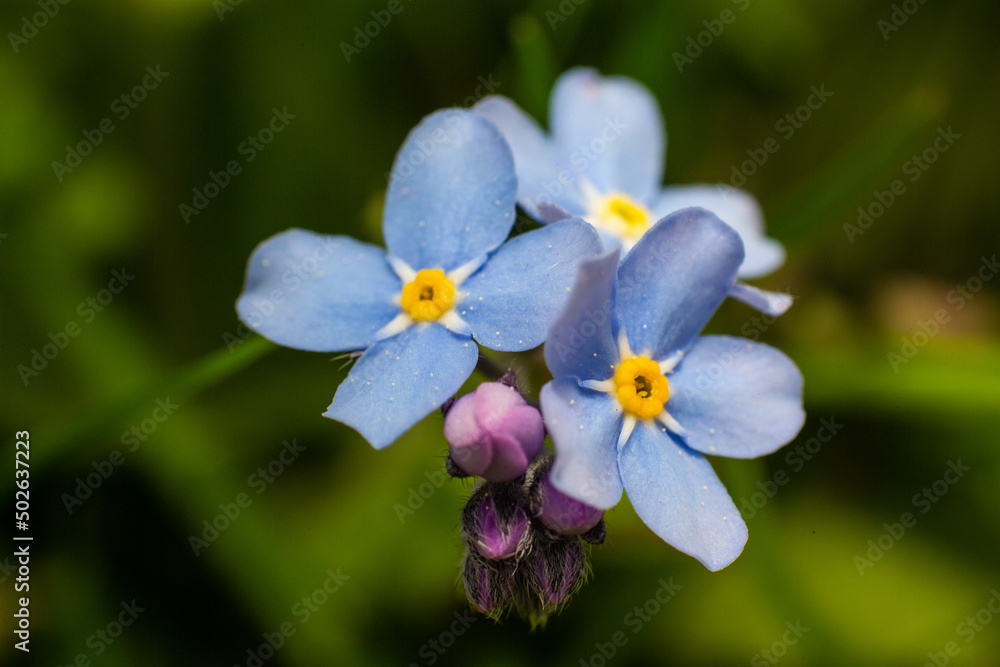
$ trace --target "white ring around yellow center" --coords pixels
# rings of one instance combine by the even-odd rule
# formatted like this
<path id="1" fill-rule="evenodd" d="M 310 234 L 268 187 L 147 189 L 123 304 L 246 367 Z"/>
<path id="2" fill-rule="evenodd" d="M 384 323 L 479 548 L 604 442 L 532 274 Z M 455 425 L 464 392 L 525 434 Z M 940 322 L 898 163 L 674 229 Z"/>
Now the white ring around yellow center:
<path id="1" fill-rule="evenodd" d="M 614 192 L 609 194 L 592 196 L 591 198 L 587 220 L 596 227 L 600 228 L 624 240 L 636 241 L 649 229 L 653 221 L 651 212 L 647 207 L 623 193 Z"/>

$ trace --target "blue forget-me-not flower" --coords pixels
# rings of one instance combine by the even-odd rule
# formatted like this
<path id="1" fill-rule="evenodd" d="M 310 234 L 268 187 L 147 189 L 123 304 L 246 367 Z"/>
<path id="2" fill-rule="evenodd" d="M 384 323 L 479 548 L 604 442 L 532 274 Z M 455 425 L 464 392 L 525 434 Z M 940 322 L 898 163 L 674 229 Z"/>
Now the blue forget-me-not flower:
<path id="1" fill-rule="evenodd" d="M 619 265 L 618 248 L 584 261 L 567 305 L 553 324 L 545 346 L 545 359 L 555 378 L 541 390 L 541 408 L 556 451 L 550 480 L 558 490 L 593 507 L 606 510 L 618 503 L 624 489 L 639 516 L 661 538 L 714 570 L 727 566 L 741 553 L 748 532 L 735 505 L 703 454 L 747 458 L 768 454 L 792 439 L 803 425 L 802 376 L 793 362 L 775 348 L 745 339 L 723 336 L 697 336 L 732 287 L 745 253 L 739 235 L 710 212 L 691 207 L 672 214 L 651 227 Z"/>
<path id="2" fill-rule="evenodd" d="M 383 231 L 387 250 L 343 236 L 325 236 L 296 228 L 280 233 L 259 245 L 249 260 L 245 288 L 236 305 L 240 318 L 252 329 L 280 345 L 317 352 L 364 350 L 338 389 L 325 415 L 356 428 L 376 449 L 385 447 L 454 394 L 473 371 L 479 358 L 477 343 L 498 351 L 523 351 L 541 344 L 552 321 L 566 301 L 581 258 L 601 251 L 599 237 L 583 220 L 568 220 L 516 236 L 504 244 L 515 221 L 516 180 L 512 152 L 495 126 L 469 111 L 445 110 L 429 115 L 410 133 L 396 158 L 385 201 Z"/>
<path id="3" fill-rule="evenodd" d="M 574 68 L 561 75 L 553 87 L 550 102 L 549 135 L 511 100 L 502 96 L 489 96 L 480 101 L 473 110 L 494 122 L 503 132 L 513 151 L 518 179 L 518 203 L 536 220 L 549 222 L 577 215 L 596 226 L 606 247 L 623 246 L 623 257 L 658 220 L 679 209 L 695 206 L 711 210 L 740 234 L 746 253 L 737 275 L 745 279 L 769 274 L 783 264 L 786 255 L 780 243 L 765 236 L 763 217 L 759 204 L 751 194 L 728 186 L 705 185 L 661 187 L 666 143 L 664 124 L 656 99 L 648 89 L 634 79 L 618 76 L 602 77 L 594 68 Z M 767 292 L 742 284 L 735 284 L 732 296 L 770 314 L 781 314 L 792 304 L 789 295 Z"/>

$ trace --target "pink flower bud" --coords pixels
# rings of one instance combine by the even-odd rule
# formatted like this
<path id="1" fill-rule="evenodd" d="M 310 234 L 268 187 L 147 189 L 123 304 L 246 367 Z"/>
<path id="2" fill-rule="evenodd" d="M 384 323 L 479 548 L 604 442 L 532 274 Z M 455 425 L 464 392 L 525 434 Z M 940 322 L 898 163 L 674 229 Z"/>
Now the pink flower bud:
<path id="1" fill-rule="evenodd" d="M 498 382 L 482 383 L 475 391 L 459 398 L 449 410 L 445 418 L 444 433 L 449 445 L 451 457 L 457 467 L 470 475 L 477 475 L 494 482 L 510 481 L 524 474 L 528 466 L 542 448 L 545 432 L 542 417 L 537 409 L 527 404 L 514 387 Z"/>

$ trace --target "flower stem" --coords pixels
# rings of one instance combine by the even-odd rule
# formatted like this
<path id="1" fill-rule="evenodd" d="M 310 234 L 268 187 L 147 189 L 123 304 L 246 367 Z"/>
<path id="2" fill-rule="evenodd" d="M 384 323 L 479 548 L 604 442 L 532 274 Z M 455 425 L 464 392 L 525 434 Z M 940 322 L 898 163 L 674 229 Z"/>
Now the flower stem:
<path id="1" fill-rule="evenodd" d="M 157 399 L 168 395 L 178 400 L 195 395 L 214 385 L 241 370 L 278 347 L 261 336 L 255 336 L 236 347 L 216 350 L 191 363 L 187 368 L 168 378 L 161 378 L 115 399 L 102 406 L 88 408 L 75 418 L 69 419 L 64 426 L 44 435 L 42 439 L 47 440 L 48 446 L 40 450 L 40 458 L 45 459 L 44 453 L 55 453 L 64 458 L 74 450 L 84 448 L 98 435 L 127 421 L 129 417 Z"/>
<path id="2" fill-rule="evenodd" d="M 934 86 L 920 85 L 902 97 L 874 120 L 855 141 L 849 143 L 808 176 L 776 199 L 769 214 L 768 228 L 786 243 L 806 241 L 811 235 L 815 239 L 827 233 L 831 226 L 820 224 L 832 216 L 840 216 L 849 211 L 897 165 L 908 148 L 935 136 L 930 128 L 945 106 L 944 94 Z"/>
<path id="3" fill-rule="evenodd" d="M 508 31 L 511 41 L 519 88 L 520 100 L 526 110 L 537 118 L 545 118 L 549 94 L 556 77 L 553 52 L 544 30 L 535 15 L 528 11 L 513 18 L 508 27 Z"/>
<path id="4" fill-rule="evenodd" d="M 479 372 L 493 381 L 498 381 L 505 376 L 507 370 L 502 368 L 486 356 L 480 354 L 476 367 Z"/>

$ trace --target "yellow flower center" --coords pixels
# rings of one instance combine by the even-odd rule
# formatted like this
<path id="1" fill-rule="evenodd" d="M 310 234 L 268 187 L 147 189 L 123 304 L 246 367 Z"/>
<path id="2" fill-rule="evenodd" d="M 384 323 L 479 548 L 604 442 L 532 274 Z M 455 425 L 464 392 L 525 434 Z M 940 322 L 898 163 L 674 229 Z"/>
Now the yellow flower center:
<path id="1" fill-rule="evenodd" d="M 450 309 L 453 303 L 455 295 L 455 287 L 442 271 L 437 269 L 424 269 L 419 271 L 412 281 L 403 286 L 401 300 L 402 307 L 415 321 L 422 321 L 435 320 Z"/>
<path id="2" fill-rule="evenodd" d="M 616 235 L 638 239 L 647 231 L 652 222 L 652 214 L 646 207 L 624 194 L 620 193 L 615 193 L 602 198 L 596 207 L 595 216 L 600 224 Z"/>
<path id="3" fill-rule="evenodd" d="M 614 375 L 615 393 L 624 410 L 642 419 L 653 418 L 660 414 L 669 397 L 668 380 L 660 371 L 659 363 L 645 357 L 635 357 L 624 361 L 619 366 Z"/>

